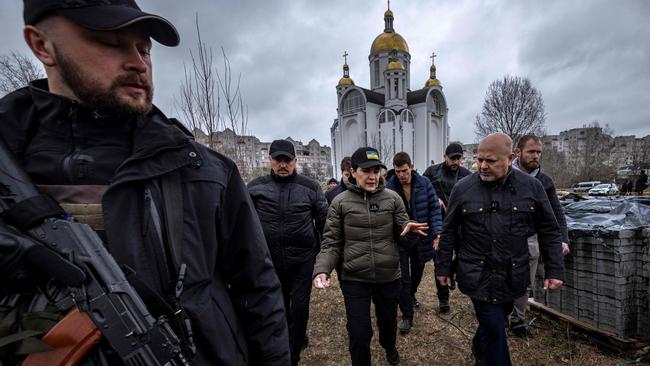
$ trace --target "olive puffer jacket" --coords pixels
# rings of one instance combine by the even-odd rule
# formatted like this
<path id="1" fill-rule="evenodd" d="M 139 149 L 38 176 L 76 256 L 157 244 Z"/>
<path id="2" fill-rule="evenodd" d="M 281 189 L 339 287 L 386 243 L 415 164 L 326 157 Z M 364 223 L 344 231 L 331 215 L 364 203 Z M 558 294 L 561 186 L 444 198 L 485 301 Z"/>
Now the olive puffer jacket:
<path id="1" fill-rule="evenodd" d="M 393 191 L 386 189 L 381 185 L 375 192 L 369 193 L 354 185 L 344 192 L 336 196 L 329 209 L 321 249 L 316 260 L 313 277 L 321 273 L 329 274 L 342 257 L 343 265 L 341 279 L 374 283 L 389 282 L 400 278 L 398 245 L 410 246 L 418 242 L 415 234 L 410 234 L 405 237 L 398 236 L 409 221 L 402 199 Z"/>

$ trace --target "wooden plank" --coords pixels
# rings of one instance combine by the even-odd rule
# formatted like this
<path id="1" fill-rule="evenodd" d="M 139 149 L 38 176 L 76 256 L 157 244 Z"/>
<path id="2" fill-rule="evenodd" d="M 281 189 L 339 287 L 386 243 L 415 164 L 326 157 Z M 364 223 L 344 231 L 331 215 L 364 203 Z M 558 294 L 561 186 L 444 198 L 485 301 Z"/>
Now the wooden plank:
<path id="1" fill-rule="evenodd" d="M 529 306 L 545 312 L 555 317 L 587 331 L 595 333 L 606 337 L 619 343 L 622 347 L 635 346 L 643 343 L 636 339 L 632 338 L 623 338 L 612 332 L 600 329 L 593 325 L 564 314 L 557 310 L 546 306 L 536 301 L 532 298 L 528 298 L 528 302 Z"/>

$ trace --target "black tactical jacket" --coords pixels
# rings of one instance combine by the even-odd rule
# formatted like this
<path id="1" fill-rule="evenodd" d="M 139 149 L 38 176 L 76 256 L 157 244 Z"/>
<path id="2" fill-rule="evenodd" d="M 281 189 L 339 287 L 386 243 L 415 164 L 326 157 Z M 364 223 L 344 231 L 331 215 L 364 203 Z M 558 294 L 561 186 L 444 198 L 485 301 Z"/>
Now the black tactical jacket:
<path id="1" fill-rule="evenodd" d="M 535 178 L 516 170 L 511 170 L 503 182 L 494 184 L 482 182 L 477 172 L 459 181 L 452 191 L 446 218 L 445 217 L 439 248 L 440 252 L 439 263 L 436 269 L 436 276 L 449 276 L 450 272 L 454 247 L 454 243 L 458 242 L 458 265 L 457 280 L 460 290 L 472 298 L 482 301 L 497 303 L 510 301 L 524 294 L 530 281 L 528 260 L 529 256 L 527 238 L 537 232 L 546 278 L 563 280 L 563 260 L 560 230 L 542 184 Z"/>
<path id="2" fill-rule="evenodd" d="M 105 117 L 66 98 L 48 93 L 46 80 L 39 80 L 28 87 L 17 90 L 0 100 L 0 135 L 37 184 L 99 184 L 108 177 L 108 187 L 102 199 L 104 226 L 108 240 L 106 246 L 117 262 L 133 268 L 139 278 L 166 298 L 170 296 L 169 280 L 173 278 L 156 235 L 149 200 L 159 206 L 162 201 L 158 178 L 173 171 L 180 172 L 182 183 L 182 213 L 183 221 L 181 259 L 188 268 L 180 301 L 190 318 L 198 351 L 191 365 L 286 365 L 290 363 L 288 337 L 280 285 L 273 267 L 260 224 L 236 166 L 231 160 L 193 141 L 180 126 L 168 119 L 156 108 L 148 115 L 128 123 Z M 71 166 L 69 156 L 85 154 Z M 151 195 L 145 195 L 145 188 L 149 188 Z M 92 126 L 92 131 L 83 131 Z"/>
<path id="3" fill-rule="evenodd" d="M 454 186 L 458 181 L 466 176 L 472 174 L 469 170 L 461 166 L 455 171 L 448 168 L 447 164 L 444 162 L 428 167 L 422 175 L 430 179 L 438 197 L 447 205 L 452 190 Z"/>
<path id="4" fill-rule="evenodd" d="M 298 174 L 294 171 L 290 177 L 279 177 L 272 173 L 255 179 L 248 184 L 248 191 L 254 204 L 263 227 L 264 233 L 275 267 L 282 268 L 290 267 L 314 259 L 317 254 L 327 215 L 328 205 L 324 195 L 317 182 L 307 177 Z"/>

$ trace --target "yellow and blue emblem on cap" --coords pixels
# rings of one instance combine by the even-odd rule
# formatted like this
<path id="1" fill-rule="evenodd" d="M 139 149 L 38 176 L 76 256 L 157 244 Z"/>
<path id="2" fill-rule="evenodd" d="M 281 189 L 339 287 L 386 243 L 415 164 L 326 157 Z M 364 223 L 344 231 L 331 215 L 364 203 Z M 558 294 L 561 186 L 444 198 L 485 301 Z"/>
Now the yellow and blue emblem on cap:
<path id="1" fill-rule="evenodd" d="M 366 155 L 367 159 L 379 160 L 379 157 L 377 152 L 373 151 L 366 151 Z"/>

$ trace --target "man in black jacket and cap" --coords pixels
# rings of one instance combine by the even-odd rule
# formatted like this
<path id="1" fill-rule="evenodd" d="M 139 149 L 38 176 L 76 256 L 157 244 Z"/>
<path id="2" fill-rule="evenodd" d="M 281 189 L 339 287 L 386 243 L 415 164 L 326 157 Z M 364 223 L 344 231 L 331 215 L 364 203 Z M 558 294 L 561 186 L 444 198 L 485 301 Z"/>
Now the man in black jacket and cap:
<path id="1" fill-rule="evenodd" d="M 186 325 L 194 335 L 182 339 L 193 344 L 194 351 L 187 355 L 192 365 L 285 365 L 289 363 L 288 335 L 279 281 L 273 267 L 260 224 L 236 166 L 231 160 L 197 143 L 181 124 L 167 117 L 153 105 L 151 38 L 166 46 L 177 46 L 180 40 L 175 27 L 162 17 L 141 11 L 133 0 L 24 0 L 24 38 L 36 58 L 43 64 L 47 77 L 9 94 L 0 100 L 0 137 L 39 190 L 71 208 L 78 206 L 98 207 L 99 220 L 90 220 L 119 266 L 133 270 L 139 283 L 159 299 L 147 304 L 151 310 L 166 303 L 189 317 Z M 39 247 L 3 223 L 0 228 L 0 277 L 4 283 L 31 282 L 53 278 L 66 285 L 78 286 L 76 278 L 66 278 L 57 268 L 72 265 L 53 251 L 48 253 L 57 266 L 35 266 L 32 247 Z M 115 353 L 108 349 L 89 356 L 89 362 L 101 364 L 120 364 L 125 361 L 113 359 Z M 168 204 L 173 194 L 176 207 Z M 83 221 L 84 215 L 80 213 L 74 217 Z"/>
<path id="2" fill-rule="evenodd" d="M 304 345 L 309 314 L 309 302 L 311 290 L 311 277 L 327 215 L 328 205 L 324 195 L 318 183 L 312 179 L 298 174 L 296 170 L 296 155 L 293 143 L 286 140 L 274 140 L 269 148 L 271 171 L 269 175 L 256 178 L 248 184 L 248 191 L 258 213 L 275 268 L 281 283 L 289 331 L 289 339 L 291 350 L 292 364 L 297 365 L 300 359 L 300 353 Z"/>
<path id="3" fill-rule="evenodd" d="M 450 143 L 445 150 L 444 159 L 441 163 L 428 167 L 425 171 L 423 175 L 430 180 L 439 200 L 442 218 L 445 217 L 450 195 L 453 188 L 459 180 L 466 176 L 472 174 L 469 170 L 460 165 L 463 157 L 463 146 L 457 143 Z M 447 313 L 450 311 L 449 301 L 450 287 L 442 285 L 437 281 L 435 281 L 436 285 L 437 295 L 439 302 L 439 313 Z M 454 287 L 453 280 L 456 263 L 454 260 L 452 275 L 452 288 Z M 437 263 L 438 249 L 439 248 L 435 247 L 435 253 L 434 264 Z"/>
<path id="4" fill-rule="evenodd" d="M 563 283 L 563 262 L 560 230 L 542 184 L 536 179 L 511 167 L 512 159 L 512 141 L 505 133 L 496 133 L 486 136 L 479 144 L 477 158 L 479 171 L 460 180 L 452 191 L 439 246 L 440 255 L 436 273 L 437 278 L 443 285 L 452 283 L 450 276 L 453 251 L 457 248 L 458 264 L 457 281 L 460 290 L 471 298 L 479 324 L 471 346 L 477 365 L 511 365 L 505 330 L 505 322 L 513 307 L 513 301 L 526 293 L 530 281 L 528 237 L 537 232 L 545 269 L 544 289 L 558 289 Z"/>

